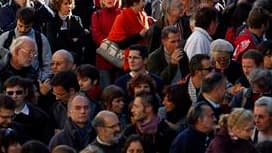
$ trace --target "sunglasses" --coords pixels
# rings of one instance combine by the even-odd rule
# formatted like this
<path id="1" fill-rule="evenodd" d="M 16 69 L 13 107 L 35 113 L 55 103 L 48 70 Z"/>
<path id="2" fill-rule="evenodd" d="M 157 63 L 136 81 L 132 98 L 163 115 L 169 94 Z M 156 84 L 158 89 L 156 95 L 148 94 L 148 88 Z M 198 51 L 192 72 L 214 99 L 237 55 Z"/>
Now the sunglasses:
<path id="1" fill-rule="evenodd" d="M 19 90 L 15 91 L 7 91 L 6 94 L 10 96 L 14 95 L 14 93 L 17 95 L 22 95 L 23 94 L 23 90 Z"/>

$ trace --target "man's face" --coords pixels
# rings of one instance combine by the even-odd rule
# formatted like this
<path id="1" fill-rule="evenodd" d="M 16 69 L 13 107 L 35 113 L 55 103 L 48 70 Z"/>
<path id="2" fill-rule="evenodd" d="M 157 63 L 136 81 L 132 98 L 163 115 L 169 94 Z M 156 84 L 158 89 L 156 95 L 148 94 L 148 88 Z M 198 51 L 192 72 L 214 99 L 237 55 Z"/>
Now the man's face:
<path id="1" fill-rule="evenodd" d="M 19 47 L 18 48 L 12 55 L 13 55 L 12 59 L 13 58 L 17 60 L 17 64 L 21 67 L 27 67 L 31 65 L 34 59 L 37 55 L 37 53 L 36 49 L 35 44 L 32 43 L 28 41 L 27 41 Z"/>
<path id="2" fill-rule="evenodd" d="M 162 39 L 162 43 L 165 48 L 166 48 L 170 55 L 171 54 L 175 51 L 175 50 L 179 48 L 181 43 L 180 33 L 169 33 L 167 38 Z"/>
<path id="3" fill-rule="evenodd" d="M 254 60 L 253 59 L 245 58 L 247 59 L 243 58 L 242 61 L 242 68 L 244 73 L 247 78 L 248 78 L 251 72 L 256 68 L 257 68 L 257 66 Z"/>
<path id="4" fill-rule="evenodd" d="M 86 98 L 86 97 L 81 96 L 77 96 L 71 101 L 69 110 L 68 115 L 72 120 L 74 122 L 77 124 L 81 125 L 85 125 L 87 122 L 89 118 L 90 110 L 89 102 Z"/>
<path id="5" fill-rule="evenodd" d="M 103 132 L 98 134 L 102 134 L 105 139 L 106 139 L 105 141 L 111 144 L 113 144 L 119 141 L 120 135 L 120 124 L 119 120 L 117 116 L 107 115 L 108 116 L 104 117 L 105 126 L 101 127 Z"/>
<path id="6" fill-rule="evenodd" d="M 134 100 L 131 110 L 132 116 L 133 114 L 133 119 L 136 121 L 141 121 L 145 119 L 146 117 L 145 110 L 145 106 L 144 106 L 141 98 L 140 97 L 136 97 Z"/>
<path id="7" fill-rule="evenodd" d="M 201 78 L 203 78 L 209 74 L 213 69 L 211 65 L 211 61 L 207 59 L 203 59 L 201 62 L 202 67 L 201 70 Z"/>
<path id="8" fill-rule="evenodd" d="M 28 31 L 29 33 L 32 27 L 32 24 L 27 24 L 29 25 L 25 24 L 23 23 L 25 22 L 23 22 L 19 19 L 18 18 L 16 28 L 20 35 L 24 35 L 28 33 Z"/>
<path id="9" fill-rule="evenodd" d="M 264 58 L 264 68 L 269 69 L 271 70 L 272 68 L 272 55 L 265 55 Z"/>
<path id="10" fill-rule="evenodd" d="M 129 67 L 131 71 L 133 71 L 137 72 L 144 69 L 145 68 L 145 64 L 144 60 L 140 55 L 139 51 L 135 50 L 130 50 L 129 52 L 128 61 Z"/>
<path id="11" fill-rule="evenodd" d="M 9 127 L 9 126 L 11 123 L 13 119 L 14 115 L 14 110 L 4 109 L 6 108 L 0 108 L 0 127 Z"/>
<path id="12" fill-rule="evenodd" d="M 262 131 L 269 130 L 272 126 L 271 127 L 272 123 L 272 119 L 266 107 L 267 106 L 255 106 L 254 109 L 254 119 L 256 128 L 260 131 Z"/>
<path id="13" fill-rule="evenodd" d="M 70 63 L 65 59 L 63 54 L 54 54 L 52 57 L 51 65 L 51 69 L 53 73 L 53 74 L 57 74 L 56 73 L 68 70 L 71 70 L 73 65 L 73 64 Z"/>
<path id="14" fill-rule="evenodd" d="M 23 88 L 19 86 L 15 86 L 13 87 L 7 87 L 5 91 L 5 94 L 10 97 L 15 101 L 16 105 L 16 107 L 18 107 L 22 105 L 26 96 L 27 96 L 27 94 Z"/>
<path id="15" fill-rule="evenodd" d="M 209 132 L 213 130 L 215 126 L 215 123 L 216 119 L 214 115 L 214 113 L 211 107 L 206 105 L 202 105 L 204 106 L 201 106 L 203 110 L 203 113 L 199 120 L 199 121 L 203 126 L 205 128 L 206 132 Z"/>
<path id="16" fill-rule="evenodd" d="M 226 88 L 227 84 L 226 86 L 226 80 L 225 80 L 221 81 L 221 82 L 216 88 L 215 86 L 216 95 L 215 93 L 216 97 L 217 102 L 222 103 L 224 100 L 226 92 Z"/>
<path id="17" fill-rule="evenodd" d="M 134 89 L 134 95 L 138 95 L 136 94 L 143 92 L 148 92 L 146 93 L 151 92 L 151 88 L 150 88 L 149 84 L 145 83 L 141 83 L 137 85 L 136 85 Z"/>
<path id="18" fill-rule="evenodd" d="M 215 65 L 217 69 L 223 70 L 227 68 L 229 66 L 230 62 L 230 57 L 231 57 L 229 53 L 225 51 L 216 51 L 213 53 L 213 57 L 215 61 Z"/>
<path id="19" fill-rule="evenodd" d="M 68 103 L 68 101 L 70 97 L 70 93 L 65 90 L 62 86 L 53 86 L 53 94 L 56 96 L 56 100 L 59 101 L 63 102 L 64 103 Z"/>

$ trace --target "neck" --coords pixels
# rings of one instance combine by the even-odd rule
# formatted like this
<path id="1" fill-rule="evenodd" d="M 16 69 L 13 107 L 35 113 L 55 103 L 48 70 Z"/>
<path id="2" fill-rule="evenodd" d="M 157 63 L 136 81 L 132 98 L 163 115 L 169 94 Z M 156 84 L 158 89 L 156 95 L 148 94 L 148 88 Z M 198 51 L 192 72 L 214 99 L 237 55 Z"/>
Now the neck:
<path id="1" fill-rule="evenodd" d="M 200 79 L 196 76 L 192 76 L 192 78 L 191 76 L 192 82 L 195 88 L 200 88 L 202 83 L 202 80 Z"/>
<path id="2" fill-rule="evenodd" d="M 254 34 L 258 36 L 259 37 L 261 37 L 263 35 L 263 31 L 261 29 L 249 28 L 249 31 Z"/>
<path id="3" fill-rule="evenodd" d="M 176 23 L 176 19 L 168 15 L 167 18 L 167 24 L 170 25 L 174 25 Z"/>
<path id="4" fill-rule="evenodd" d="M 272 128 L 271 127 L 266 130 L 260 131 L 258 131 L 264 135 L 268 136 L 272 136 Z"/>
<path id="5" fill-rule="evenodd" d="M 131 71 L 131 74 L 134 76 L 136 76 L 140 74 L 145 74 L 146 72 L 145 68 L 142 69 L 137 71 Z"/>
<path id="6" fill-rule="evenodd" d="M 217 103 L 216 97 L 215 99 L 210 93 L 202 93 L 202 94 L 204 98 L 212 101 L 216 103 Z"/>
<path id="7" fill-rule="evenodd" d="M 22 102 L 19 106 L 15 108 L 16 113 L 17 112 L 21 112 L 21 111 L 23 108 L 25 104 L 25 103 Z"/>

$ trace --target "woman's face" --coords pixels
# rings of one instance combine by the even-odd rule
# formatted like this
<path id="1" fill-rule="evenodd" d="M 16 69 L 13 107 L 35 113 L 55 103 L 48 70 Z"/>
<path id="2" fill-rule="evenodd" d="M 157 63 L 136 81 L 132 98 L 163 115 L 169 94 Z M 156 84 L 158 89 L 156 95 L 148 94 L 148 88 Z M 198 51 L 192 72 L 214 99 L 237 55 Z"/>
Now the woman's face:
<path id="1" fill-rule="evenodd" d="M 63 1 L 61 5 L 59 10 L 59 14 L 64 15 L 62 16 L 69 15 L 71 13 L 72 9 L 72 3 L 68 1 L 70 0 L 63 0 Z"/>
<path id="2" fill-rule="evenodd" d="M 139 12 L 144 11 L 145 0 L 144 2 L 144 0 L 140 0 L 138 3 L 134 3 L 134 7 L 137 8 L 137 9 Z"/>
<path id="3" fill-rule="evenodd" d="M 116 113 L 122 113 L 124 106 L 123 97 L 117 97 L 119 98 L 114 98 L 112 101 L 111 111 L 115 112 Z"/>
<path id="4" fill-rule="evenodd" d="M 26 0 L 15 0 L 15 3 L 21 7 L 24 7 L 26 4 Z"/>
<path id="5" fill-rule="evenodd" d="M 254 127 L 254 122 L 253 120 L 251 121 L 244 126 L 244 127 L 235 128 L 234 127 L 232 131 L 235 136 L 241 139 L 249 140 L 253 133 Z"/>
<path id="6" fill-rule="evenodd" d="M 169 112 L 175 109 L 175 104 L 173 104 L 173 102 L 168 99 L 168 95 L 166 95 L 165 97 L 164 95 L 163 104 L 167 112 Z"/>
<path id="7" fill-rule="evenodd" d="M 131 142 L 128 148 L 126 153 L 144 153 L 143 147 L 139 141 L 133 141 L 135 142 Z"/>
<path id="8" fill-rule="evenodd" d="M 103 4 L 106 8 L 113 8 L 115 6 L 116 2 L 116 0 L 102 0 Z"/>
<path id="9" fill-rule="evenodd" d="M 213 55 L 215 61 L 215 65 L 217 69 L 223 70 L 227 68 L 229 66 L 231 58 L 230 60 L 230 54 L 227 52 L 214 52 Z"/>

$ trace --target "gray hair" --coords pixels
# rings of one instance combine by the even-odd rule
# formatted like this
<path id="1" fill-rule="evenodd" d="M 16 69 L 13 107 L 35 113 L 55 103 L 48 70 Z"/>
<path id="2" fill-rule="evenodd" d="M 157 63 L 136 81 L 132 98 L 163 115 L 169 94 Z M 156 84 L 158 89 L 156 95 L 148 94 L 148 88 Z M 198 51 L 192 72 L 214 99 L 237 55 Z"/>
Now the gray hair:
<path id="1" fill-rule="evenodd" d="M 101 111 L 96 115 L 92 121 L 92 125 L 94 128 L 101 127 L 105 126 L 106 122 L 105 124 L 105 117 L 109 116 L 113 115 L 111 116 L 116 116 L 116 114 L 110 111 L 104 110 L 102 111 Z"/>
<path id="2" fill-rule="evenodd" d="M 264 96 L 260 97 L 260 98 L 256 100 L 255 104 L 255 108 L 257 106 L 265 106 L 267 109 L 270 115 L 272 115 L 272 97 Z"/>
<path id="3" fill-rule="evenodd" d="M 173 8 L 174 5 L 176 8 L 179 3 L 183 6 L 183 5 L 180 0 L 162 0 L 161 7 L 162 12 L 164 16 L 167 15 L 169 10 Z"/>
<path id="4" fill-rule="evenodd" d="M 66 59 L 64 60 L 68 60 L 66 61 L 73 64 L 74 62 L 74 58 L 72 54 L 68 51 L 64 49 L 59 49 L 61 50 L 57 50 L 53 55 L 53 56 L 57 54 L 61 54 L 64 56 L 62 57 Z"/>
<path id="5" fill-rule="evenodd" d="M 257 68 L 259 69 L 255 69 L 250 73 L 249 78 L 249 79 L 251 86 L 254 85 L 256 85 L 261 88 L 266 90 L 267 91 L 271 90 L 272 88 L 272 74 L 269 70 L 263 69 Z"/>
<path id="6" fill-rule="evenodd" d="M 168 37 L 169 33 L 174 33 L 175 34 L 180 32 L 180 30 L 175 26 L 172 25 L 164 27 L 161 33 L 161 39 L 169 38 Z"/>
<path id="7" fill-rule="evenodd" d="M 104 153 L 100 148 L 94 145 L 90 144 L 89 145 L 79 152 L 80 153 Z"/>
<path id="8" fill-rule="evenodd" d="M 35 40 L 34 40 L 31 38 L 27 36 L 21 36 L 13 40 L 10 46 L 10 48 L 9 48 L 11 53 L 15 53 L 13 52 L 15 51 L 25 43 L 33 43 L 35 47 L 36 48 L 34 48 L 36 52 L 37 50 L 37 46 Z"/>

